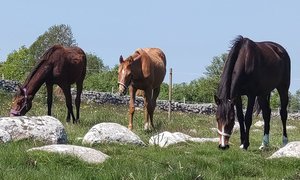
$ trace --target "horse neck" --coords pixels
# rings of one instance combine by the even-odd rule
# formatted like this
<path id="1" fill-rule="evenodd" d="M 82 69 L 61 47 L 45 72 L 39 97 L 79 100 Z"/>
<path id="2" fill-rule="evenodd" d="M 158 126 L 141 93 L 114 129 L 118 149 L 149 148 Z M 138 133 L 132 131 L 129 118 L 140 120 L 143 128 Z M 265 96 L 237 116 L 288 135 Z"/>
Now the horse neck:
<path id="1" fill-rule="evenodd" d="M 23 87 L 27 89 L 28 95 L 28 96 L 33 98 L 34 96 L 40 88 L 45 81 L 50 70 L 49 68 L 39 68 L 24 85 Z"/>

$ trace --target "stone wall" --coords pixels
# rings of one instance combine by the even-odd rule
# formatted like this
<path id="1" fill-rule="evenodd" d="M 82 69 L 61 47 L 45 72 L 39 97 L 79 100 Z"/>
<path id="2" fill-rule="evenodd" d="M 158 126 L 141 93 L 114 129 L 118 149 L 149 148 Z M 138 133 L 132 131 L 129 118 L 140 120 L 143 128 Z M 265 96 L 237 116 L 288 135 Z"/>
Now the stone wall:
<path id="1" fill-rule="evenodd" d="M 82 95 L 82 100 L 86 101 L 87 102 L 94 102 L 98 104 L 103 104 L 107 103 L 112 104 L 128 104 L 129 102 L 129 96 L 120 96 L 116 94 L 110 93 L 99 92 L 91 91 L 84 91 Z M 188 104 L 176 102 L 171 102 L 171 107 L 172 111 L 179 111 L 188 113 L 192 113 L 205 114 L 210 115 L 215 113 L 216 107 L 215 105 L 211 103 L 207 104 Z M 158 100 L 157 103 L 157 108 L 163 110 L 168 111 L 169 106 L 169 102 L 165 100 Z M 144 101 L 142 97 L 137 96 L 136 98 L 135 105 L 137 107 L 143 108 Z M 75 93 L 73 90 L 73 95 L 75 95 Z"/>
<path id="2" fill-rule="evenodd" d="M 106 104 L 104 103 L 120 105 L 125 104 L 125 105 L 129 103 L 129 96 L 120 96 L 116 94 L 103 92 L 88 91 L 84 91 L 82 95 L 82 100 L 88 102 L 93 102 L 99 104 Z M 176 102 L 172 102 L 171 107 L 172 111 L 179 111 L 187 113 L 194 113 L 211 115 L 215 113 L 216 108 L 214 104 L 188 104 Z M 0 80 L 0 89 L 9 92 L 15 92 L 15 89 L 18 84 L 18 81 Z M 164 100 L 158 100 L 157 103 L 157 109 L 168 111 L 169 106 L 169 102 Z M 144 108 L 143 107 L 144 101 L 142 97 L 136 97 L 136 101 L 135 103 L 136 107 Z M 73 90 L 72 91 L 73 97 L 77 93 Z"/>
<path id="3" fill-rule="evenodd" d="M 82 95 L 82 100 L 88 102 L 93 102 L 99 104 L 105 104 L 105 103 L 118 105 L 125 104 L 125 105 L 129 103 L 129 96 L 120 96 L 116 94 L 103 92 L 88 91 L 84 91 Z M 216 111 L 216 105 L 212 103 L 206 104 L 188 104 L 176 102 L 172 102 L 171 107 L 172 111 L 178 111 L 186 113 L 194 113 L 199 114 L 214 115 Z M 9 92 L 15 92 L 15 88 L 18 84 L 18 82 L 16 81 L 4 80 L 0 80 L 0 90 L 3 90 Z M 162 100 L 158 100 L 157 103 L 157 109 L 168 111 L 169 105 L 168 101 Z M 143 99 L 142 97 L 138 97 L 137 96 L 135 104 L 137 108 L 138 107 L 143 108 Z M 300 119 L 300 113 L 289 113 L 289 119 Z M 274 112 L 273 111 L 272 116 L 279 116 L 278 112 Z M 73 89 L 71 94 L 75 95 L 75 91 Z"/>
<path id="4" fill-rule="evenodd" d="M 9 92 L 15 92 L 15 89 L 16 87 L 19 83 L 17 81 L 5 80 L 0 80 L 0 90 L 3 90 Z"/>

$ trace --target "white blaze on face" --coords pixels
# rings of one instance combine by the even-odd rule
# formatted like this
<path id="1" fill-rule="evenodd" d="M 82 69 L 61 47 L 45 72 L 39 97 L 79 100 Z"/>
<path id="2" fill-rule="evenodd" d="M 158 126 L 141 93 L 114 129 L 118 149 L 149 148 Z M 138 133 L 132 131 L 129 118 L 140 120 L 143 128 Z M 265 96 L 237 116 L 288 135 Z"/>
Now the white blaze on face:
<path id="1" fill-rule="evenodd" d="M 119 81 L 120 85 L 119 83 L 119 92 L 123 92 L 125 89 L 124 85 L 125 87 L 125 81 L 124 83 L 125 76 L 126 74 L 125 69 L 122 69 L 121 73 L 121 77 Z"/>
<path id="2" fill-rule="evenodd" d="M 225 138 L 224 133 L 225 135 L 224 128 L 224 124 L 222 127 L 221 143 L 221 146 L 224 147 L 225 147 Z"/>

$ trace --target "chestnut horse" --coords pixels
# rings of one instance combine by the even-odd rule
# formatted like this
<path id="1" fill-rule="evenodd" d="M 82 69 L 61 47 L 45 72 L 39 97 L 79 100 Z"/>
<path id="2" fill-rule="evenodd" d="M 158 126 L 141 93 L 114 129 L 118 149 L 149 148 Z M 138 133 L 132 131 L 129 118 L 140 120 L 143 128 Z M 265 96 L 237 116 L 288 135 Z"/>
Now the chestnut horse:
<path id="1" fill-rule="evenodd" d="M 166 72 L 166 58 L 164 54 L 160 49 L 156 48 L 144 48 L 142 49 L 138 49 L 130 56 L 126 59 L 125 61 L 121 55 L 119 61 L 120 61 L 118 73 L 118 77 L 119 91 L 120 95 L 124 95 L 129 87 L 130 100 L 129 107 L 129 123 L 128 128 L 131 129 L 133 128 L 133 116 L 135 109 L 134 104 L 137 90 L 141 90 L 145 93 L 141 93 L 144 97 L 144 130 L 150 130 L 150 125 L 154 129 L 153 119 L 153 115 L 156 104 L 156 100 L 159 94 L 160 90 L 160 86 L 164 79 Z"/>
<path id="2" fill-rule="evenodd" d="M 56 84 L 62 89 L 65 96 L 67 109 L 68 110 L 67 117 L 67 122 L 70 122 L 70 116 L 71 114 L 74 123 L 79 122 L 79 112 L 81 99 L 81 95 L 83 87 L 83 82 L 85 77 L 86 71 L 86 56 L 83 50 L 78 47 L 71 47 L 67 48 L 60 45 L 54 45 L 45 52 L 36 66 L 27 78 L 24 84 L 18 89 L 17 93 L 14 97 L 10 113 L 11 116 L 21 116 L 26 114 L 30 110 L 32 105 L 32 101 L 35 95 L 42 85 L 44 83 L 46 83 L 47 91 L 47 95 L 48 115 L 51 115 L 52 99 L 53 89 L 53 85 Z M 77 88 L 77 92 L 75 101 L 76 109 L 77 114 L 75 119 L 72 106 L 71 87 L 72 83 L 76 83 Z"/>
<path id="3" fill-rule="evenodd" d="M 240 132 L 241 148 L 247 149 L 250 144 L 249 141 L 249 134 L 252 121 L 252 114 L 256 96 L 257 97 L 257 101 L 262 111 L 264 122 L 264 134 L 261 149 L 269 145 L 270 116 L 271 112 L 270 105 L 270 94 L 272 90 L 276 88 L 280 94 L 281 108 L 280 112 L 283 128 L 283 145 L 286 145 L 288 141 L 286 128 L 288 97 L 288 92 L 290 84 L 290 59 L 286 50 L 278 44 L 273 42 L 254 42 L 250 39 L 240 36 L 235 39 L 226 61 L 224 67 L 215 101 L 218 106 L 217 108 L 216 117 L 218 124 L 218 132 L 220 137 L 219 148 L 224 149 L 229 148 L 229 139 L 234 125 L 235 117 L 234 105 L 236 108 L 237 117 L 240 125 Z M 246 113 L 244 117 L 241 96 L 246 95 L 248 100 Z"/>

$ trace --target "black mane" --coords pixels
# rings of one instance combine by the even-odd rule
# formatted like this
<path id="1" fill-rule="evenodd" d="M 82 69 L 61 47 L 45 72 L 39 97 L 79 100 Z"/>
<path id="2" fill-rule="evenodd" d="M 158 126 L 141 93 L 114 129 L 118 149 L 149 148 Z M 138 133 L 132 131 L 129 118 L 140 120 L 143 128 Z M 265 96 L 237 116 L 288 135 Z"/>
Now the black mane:
<path id="1" fill-rule="evenodd" d="M 36 65 L 28 76 L 23 86 L 23 87 L 27 85 L 30 80 L 41 66 L 49 59 L 53 52 L 60 48 L 63 48 L 63 46 L 59 45 L 55 45 L 53 46 L 46 51 L 41 57 L 37 65 Z"/>
<path id="2" fill-rule="evenodd" d="M 220 83 L 217 94 L 218 98 L 223 99 L 228 99 L 230 98 L 230 94 L 231 78 L 234 67 L 235 64 L 239 53 L 239 51 L 244 41 L 244 39 L 242 36 L 238 36 L 237 38 L 233 40 L 231 49 L 229 53 L 228 57 L 225 63 L 222 74 Z"/>

